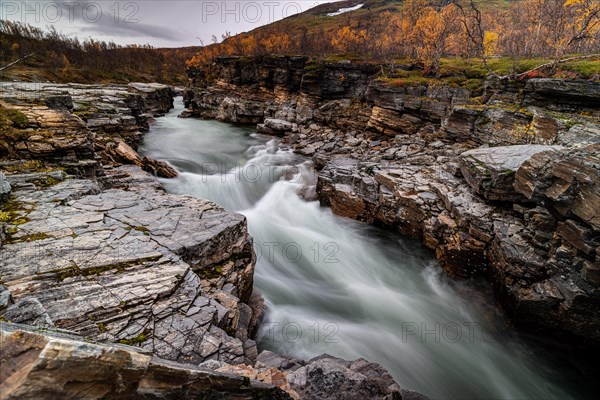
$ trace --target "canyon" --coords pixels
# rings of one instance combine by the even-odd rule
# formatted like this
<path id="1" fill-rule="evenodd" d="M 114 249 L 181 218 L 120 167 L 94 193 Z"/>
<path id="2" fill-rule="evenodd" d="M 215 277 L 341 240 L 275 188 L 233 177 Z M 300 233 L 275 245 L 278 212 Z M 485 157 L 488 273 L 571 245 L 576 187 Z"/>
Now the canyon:
<path id="1" fill-rule="evenodd" d="M 151 124 L 172 108 L 174 95 L 182 92 L 186 108 L 180 116 L 256 125 L 256 132 L 280 138 L 282 147 L 311 160 L 317 171 L 316 192 L 304 194 L 340 215 L 420 239 L 450 276 L 466 282 L 481 275 L 490 281 L 501 306 L 517 328 L 537 335 L 573 339 L 583 346 L 597 346 L 600 305 L 600 83 L 592 81 L 535 78 L 522 81 L 488 79 L 482 88 L 469 89 L 433 80 L 427 83 L 395 82 L 379 77 L 379 67 L 350 61 L 317 62 L 306 57 L 220 57 L 210 68 L 189 70 L 190 85 L 184 89 L 155 84 L 105 85 L 0 83 L 3 136 L 0 142 L 1 259 L 0 308 L 3 362 L 0 384 L 8 399 L 45 397 L 184 398 L 208 394 L 213 398 L 352 398 L 422 399 L 424 395 L 402 388 L 382 366 L 363 359 L 348 361 L 324 354 L 308 361 L 259 350 L 255 341 L 265 307 L 253 287 L 256 256 L 245 216 L 225 209 L 212 201 L 166 192 L 161 182 L 181 174 L 173 165 L 136 152 Z M 51 377 L 54 383 L 48 386 L 41 377 Z"/>
<path id="2" fill-rule="evenodd" d="M 352 362 L 325 355 L 306 361 L 265 351 L 259 353 L 254 338 L 263 310 L 261 296 L 253 292 L 253 279 L 256 257 L 243 215 L 226 211 L 214 202 L 166 193 L 157 177 L 174 177 L 179 173 L 165 162 L 140 156 L 136 149 L 152 121 L 173 107 L 174 89 L 160 84 L 101 85 L 2 83 L 2 154 L 1 193 L 0 326 L 3 359 L 0 383 L 4 398 L 60 398 L 190 398 L 201 395 L 213 398 L 334 398 L 341 393 L 348 398 L 376 397 L 418 399 L 426 397 L 400 387 L 384 368 L 361 358 Z"/>
<path id="3" fill-rule="evenodd" d="M 244 124 L 257 124 L 257 132 L 279 136 L 295 152 L 312 158 L 318 171 L 317 195 L 320 203 L 339 215 L 380 225 L 420 239 L 434 251 L 443 269 L 452 275 L 464 278 L 479 274 L 488 277 L 510 319 L 521 329 L 547 336 L 574 338 L 591 344 L 598 343 L 600 243 L 600 119 L 600 83 L 594 81 L 535 78 L 519 81 L 491 78 L 475 91 L 431 79 L 429 83 L 391 82 L 379 77 L 377 66 L 342 60 L 335 62 L 316 62 L 306 57 L 223 57 L 207 68 L 190 69 L 191 87 L 184 93 L 185 115 Z"/>

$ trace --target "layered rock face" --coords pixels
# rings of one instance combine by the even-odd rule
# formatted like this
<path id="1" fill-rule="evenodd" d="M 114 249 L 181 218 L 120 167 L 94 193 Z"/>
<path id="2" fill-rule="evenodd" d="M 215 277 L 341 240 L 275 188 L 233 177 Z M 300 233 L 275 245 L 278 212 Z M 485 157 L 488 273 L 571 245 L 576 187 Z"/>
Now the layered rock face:
<path id="1" fill-rule="evenodd" d="M 113 165 L 134 163 L 150 171 L 169 177 L 176 173 L 167 166 L 157 165 L 155 161 L 140 159 L 135 150 L 154 115 L 163 115 L 173 106 L 173 90 L 168 86 L 157 84 L 131 84 L 127 86 L 33 83 L 1 83 L 2 97 L 1 109 L 20 113 L 21 118 L 10 128 L 10 132 L 0 140 L 0 155 L 3 159 L 18 160 L 31 164 L 38 163 L 42 167 L 60 167 L 72 174 L 82 177 L 93 177 L 102 172 L 99 161 L 106 165 Z M 23 170 L 23 166 L 8 163 L 5 168 Z"/>
<path id="2" fill-rule="evenodd" d="M 187 114 L 236 122 L 258 123 L 257 132 L 284 135 L 283 141 L 300 154 L 312 157 L 319 172 L 317 191 L 320 202 L 340 215 L 382 225 L 412 236 L 423 238 L 424 244 L 434 250 L 443 268 L 451 274 L 466 277 L 482 273 L 490 278 L 511 318 L 520 326 L 544 334 L 577 336 L 597 343 L 600 339 L 597 328 L 600 321 L 600 286 L 597 278 L 600 238 L 596 218 L 600 211 L 598 147 L 600 141 L 599 82 L 575 80 L 534 79 L 523 82 L 487 80 L 482 92 L 473 93 L 466 89 L 438 84 L 401 84 L 376 78 L 377 68 L 345 62 L 319 65 L 303 58 L 220 59 L 209 73 L 191 70 L 192 87 L 186 93 Z"/>

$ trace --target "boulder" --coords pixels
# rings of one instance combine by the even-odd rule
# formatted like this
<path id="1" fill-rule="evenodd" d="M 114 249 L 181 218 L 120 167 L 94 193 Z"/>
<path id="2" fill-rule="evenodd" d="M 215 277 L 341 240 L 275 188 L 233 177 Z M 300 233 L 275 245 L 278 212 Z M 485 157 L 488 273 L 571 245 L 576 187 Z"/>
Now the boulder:
<path id="1" fill-rule="evenodd" d="M 284 120 L 279 119 L 267 118 L 264 122 L 265 127 L 269 128 L 279 133 L 283 133 L 292 131 L 293 125 L 291 122 Z"/>
<path id="2" fill-rule="evenodd" d="M 288 374 L 287 379 L 293 389 L 299 394 L 300 398 L 329 400 L 338 399 L 356 400 L 369 399 L 403 399 L 405 394 L 415 400 L 427 400 L 425 396 L 401 389 L 388 372 L 378 364 L 371 363 L 363 359 L 358 359 L 352 362 L 333 357 L 325 354 L 311 360 L 304 366 Z"/>
<path id="3" fill-rule="evenodd" d="M 460 159 L 461 171 L 465 179 L 474 191 L 489 200 L 506 201 L 517 201 L 524 200 L 523 195 L 513 188 L 515 174 L 521 165 L 533 155 L 542 152 L 561 150 L 561 146 L 529 145 L 516 145 L 514 146 L 507 146 L 483 148 L 467 151 L 461 154 Z"/>
<path id="4" fill-rule="evenodd" d="M 535 78 L 527 80 L 524 90 L 526 95 L 526 99 L 532 103 L 543 101 L 550 103 L 561 104 L 580 105 L 585 108 L 594 107 L 600 107 L 600 82 L 596 82 L 588 80 L 576 79 Z"/>

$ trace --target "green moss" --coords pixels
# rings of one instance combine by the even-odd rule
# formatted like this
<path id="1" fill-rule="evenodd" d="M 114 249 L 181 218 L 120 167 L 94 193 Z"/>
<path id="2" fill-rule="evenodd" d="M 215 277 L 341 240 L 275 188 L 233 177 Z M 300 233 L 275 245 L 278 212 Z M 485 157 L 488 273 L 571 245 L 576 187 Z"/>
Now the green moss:
<path id="1" fill-rule="evenodd" d="M 41 240 L 43 240 L 52 237 L 45 233 L 34 233 L 36 234 L 32 234 L 20 237 L 16 239 L 9 238 L 6 242 L 7 243 L 27 242 L 31 242 Z M 15 230 L 12 234 L 16 233 L 16 228 Z"/>
<path id="2" fill-rule="evenodd" d="M 0 126 L 6 127 L 11 126 L 15 128 L 22 129 L 26 128 L 29 122 L 27 116 L 23 113 L 18 110 L 0 107 Z"/>
<path id="3" fill-rule="evenodd" d="M 134 337 L 130 339 L 122 339 L 118 341 L 118 343 L 128 345 L 135 345 L 140 344 L 148 340 L 150 335 L 150 331 L 146 330 L 143 331 L 143 332 Z"/>
<path id="4" fill-rule="evenodd" d="M 149 230 L 149 229 L 143 226 L 133 226 L 132 229 L 141 232 L 143 232 L 144 235 L 148 236 L 150 235 Z"/>
<path id="5" fill-rule="evenodd" d="M 197 274 L 200 278 L 205 279 L 215 279 L 219 278 L 223 276 L 223 266 L 221 265 L 217 265 L 215 266 L 211 266 L 203 269 L 197 272 Z"/>
<path id="6" fill-rule="evenodd" d="M 55 185 L 60 182 L 50 176 L 46 176 L 42 178 L 34 181 L 34 184 L 39 187 L 43 188 L 48 187 Z"/>
<path id="7" fill-rule="evenodd" d="M 249 377 L 244 376 L 243 379 L 243 381 L 240 387 L 243 388 L 251 388 L 251 381 Z"/>
<path id="8" fill-rule="evenodd" d="M 7 212 L 3 211 L 0 211 L 0 222 L 8 222 L 12 220 L 11 218 L 11 214 Z"/>
<path id="9" fill-rule="evenodd" d="M 108 330 L 108 329 L 105 324 L 100 322 L 101 323 L 96 323 L 96 325 L 98 328 L 100 332 L 104 332 Z"/>

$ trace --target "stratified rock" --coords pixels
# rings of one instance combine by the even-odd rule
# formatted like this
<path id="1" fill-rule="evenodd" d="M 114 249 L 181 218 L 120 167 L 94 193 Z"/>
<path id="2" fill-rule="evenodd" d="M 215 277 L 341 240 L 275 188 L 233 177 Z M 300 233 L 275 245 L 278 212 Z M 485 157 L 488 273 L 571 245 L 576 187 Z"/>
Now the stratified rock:
<path id="1" fill-rule="evenodd" d="M 153 113 L 156 116 L 167 113 L 173 106 L 175 93 L 172 87 L 163 84 L 155 83 L 131 83 L 127 86 L 130 92 L 138 94 L 143 98 L 146 110 Z"/>
<path id="2" fill-rule="evenodd" d="M 558 138 L 558 143 L 570 147 L 582 147 L 600 143 L 600 125 L 588 123 L 589 124 L 577 124 L 573 126 L 566 132 L 560 134 Z"/>
<path id="3" fill-rule="evenodd" d="M 514 189 L 524 195 L 527 199 L 540 203 L 549 203 L 557 212 L 566 217 L 573 215 L 582 220 L 596 231 L 600 231 L 600 166 L 597 156 L 600 149 L 600 145 L 593 145 L 579 149 L 564 149 L 557 153 L 545 152 L 534 155 L 519 168 L 515 177 Z"/>
<path id="4" fill-rule="evenodd" d="M 196 399 L 200 398 L 223 399 L 291 399 L 286 393 L 275 386 L 251 380 L 242 376 L 216 372 L 186 364 L 178 364 L 155 357 L 150 353 L 131 346 L 97 343 L 75 335 L 48 330 L 38 331 L 26 326 L 0 322 L 0 352 L 4 358 L 0 370 L 0 391 L 4 400 L 19 399 L 31 400 L 57 398 L 63 399 L 100 398 L 125 399 Z"/>
<path id="5" fill-rule="evenodd" d="M 600 82 L 586 80 L 550 79 L 552 78 L 536 78 L 534 79 L 529 79 L 526 84 L 524 89 L 528 99 L 532 102 L 545 101 L 551 103 L 563 103 L 576 105 L 580 105 L 584 107 L 596 107 L 600 106 Z"/>
<path id="6" fill-rule="evenodd" d="M 150 158 L 146 156 L 142 160 L 142 169 L 158 177 L 167 178 L 176 178 L 179 174 L 176 170 L 167 163 L 163 161 Z"/>
<path id="7" fill-rule="evenodd" d="M 10 159 L 19 159 L 34 160 L 41 165 L 46 165 L 65 168 L 69 173 L 82 177 L 94 177 L 100 163 L 95 159 L 94 142 L 92 132 L 88 130 L 85 124 L 80 118 L 66 110 L 56 110 L 41 106 L 25 104 L 7 106 L 22 113 L 28 120 L 28 128 L 19 130 L 17 134 L 7 135 L 3 138 L 9 148 Z"/>
<path id="8" fill-rule="evenodd" d="M 536 153 L 560 150 L 561 146 L 527 145 L 517 145 L 500 147 L 480 148 L 462 153 L 460 157 L 461 171 L 466 180 L 475 192 L 489 200 L 508 201 L 516 201 L 523 200 L 522 194 L 516 191 L 513 187 L 516 172 L 523 163 Z"/>

